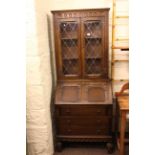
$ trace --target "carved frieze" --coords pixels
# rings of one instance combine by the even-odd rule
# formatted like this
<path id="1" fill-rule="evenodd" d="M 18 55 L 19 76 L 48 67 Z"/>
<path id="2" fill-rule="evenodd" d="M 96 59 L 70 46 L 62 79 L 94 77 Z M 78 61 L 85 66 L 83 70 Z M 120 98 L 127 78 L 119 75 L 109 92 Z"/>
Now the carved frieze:
<path id="1" fill-rule="evenodd" d="M 87 16 L 93 17 L 100 16 L 104 16 L 106 12 L 104 11 L 106 10 L 108 11 L 108 9 L 106 9 L 103 11 L 97 10 L 92 10 L 88 12 L 87 10 L 80 12 L 82 11 L 75 11 L 69 10 L 65 12 L 57 11 L 56 10 L 57 14 L 54 16 L 57 18 L 69 18 L 84 17 L 89 17 Z"/>

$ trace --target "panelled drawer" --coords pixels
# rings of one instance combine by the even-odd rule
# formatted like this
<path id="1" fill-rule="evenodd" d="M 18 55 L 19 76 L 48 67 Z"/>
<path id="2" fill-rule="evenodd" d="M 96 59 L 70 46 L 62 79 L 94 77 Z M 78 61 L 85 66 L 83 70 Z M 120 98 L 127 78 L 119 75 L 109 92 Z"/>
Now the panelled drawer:
<path id="1" fill-rule="evenodd" d="M 95 127 L 81 126 L 70 126 L 66 127 L 68 126 L 63 126 L 63 128 L 60 127 L 60 129 L 59 127 L 57 131 L 59 132 L 56 134 L 61 135 L 107 135 L 111 134 L 111 130 L 109 128 L 105 127 L 101 127 L 93 126 Z"/>
<path id="2" fill-rule="evenodd" d="M 71 116 L 73 117 L 67 116 L 62 116 L 64 117 L 59 117 L 57 118 L 57 122 L 58 134 L 65 135 L 84 135 L 82 134 L 88 135 L 92 134 L 93 135 L 101 135 L 110 134 L 111 132 L 111 117 L 91 117 L 87 116 L 85 117 L 81 117 Z"/>
<path id="3" fill-rule="evenodd" d="M 80 116 L 84 116 L 88 115 L 93 116 L 91 115 L 100 116 L 98 115 L 107 116 L 111 116 L 112 114 L 112 105 L 96 105 L 98 106 L 94 105 L 71 105 L 73 106 L 69 105 L 64 105 L 66 106 L 60 106 L 58 109 L 57 107 L 58 115 L 65 116 L 73 116 L 75 115 Z"/>
<path id="4" fill-rule="evenodd" d="M 59 116 L 61 117 L 57 117 L 57 119 L 56 119 L 60 126 L 66 126 L 70 125 L 75 126 L 81 125 L 82 126 L 98 126 L 107 127 L 111 127 L 111 123 L 112 117 L 107 117 L 109 116 L 105 117 L 100 116 L 96 117 L 98 116 L 91 117 L 93 116 L 84 116 L 86 117 L 78 116 Z"/>
<path id="5" fill-rule="evenodd" d="M 70 126 L 72 127 L 67 127 L 59 128 L 58 131 L 58 135 L 107 135 L 111 134 L 110 130 L 107 128 L 95 127 L 97 128 L 93 127 L 95 128 L 91 128 L 87 129 L 89 128 L 85 126 L 80 126 L 76 127 L 74 126 Z"/>

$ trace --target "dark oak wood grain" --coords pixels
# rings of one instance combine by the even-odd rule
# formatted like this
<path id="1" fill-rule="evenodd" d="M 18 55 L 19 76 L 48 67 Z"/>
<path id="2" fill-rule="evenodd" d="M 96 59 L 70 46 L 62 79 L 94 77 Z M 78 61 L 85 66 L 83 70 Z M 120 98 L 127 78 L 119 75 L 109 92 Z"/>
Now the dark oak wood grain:
<path id="1" fill-rule="evenodd" d="M 55 108 L 54 119 L 56 127 L 56 132 L 55 136 L 57 140 L 57 145 L 58 150 L 61 150 L 62 142 L 70 141 L 73 142 L 81 142 L 79 141 L 88 142 L 113 142 L 112 130 L 113 110 L 113 103 L 112 96 L 111 83 L 108 76 L 108 57 L 109 53 L 108 49 L 109 45 L 108 30 L 109 22 L 108 24 L 109 14 L 108 16 L 109 9 L 105 8 L 106 9 L 94 9 L 72 10 L 56 11 L 52 11 L 54 19 L 55 46 L 55 50 L 57 71 L 57 79 L 58 77 L 57 85 L 55 93 L 55 101 L 54 106 Z M 112 145 L 108 144 L 107 147 L 108 151 L 112 150 Z"/>

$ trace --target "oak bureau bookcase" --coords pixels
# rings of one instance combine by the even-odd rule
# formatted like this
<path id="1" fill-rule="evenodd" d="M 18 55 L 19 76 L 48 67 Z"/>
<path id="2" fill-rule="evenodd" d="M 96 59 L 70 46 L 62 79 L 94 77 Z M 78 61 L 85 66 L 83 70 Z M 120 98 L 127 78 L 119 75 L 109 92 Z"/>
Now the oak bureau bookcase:
<path id="1" fill-rule="evenodd" d="M 108 32 L 109 22 L 108 23 L 109 15 L 109 8 L 105 8 L 103 9 L 94 9 L 72 10 L 51 11 L 53 15 L 54 29 L 55 53 L 56 57 L 57 79 L 57 85 L 55 93 L 54 109 L 55 109 L 54 115 L 56 144 L 58 150 L 60 150 L 63 142 L 106 142 L 108 143 L 107 147 L 109 152 L 111 147 L 110 143 L 112 143 L 112 112 L 113 106 L 111 84 L 108 74 L 109 52 L 108 53 L 109 43 Z"/>

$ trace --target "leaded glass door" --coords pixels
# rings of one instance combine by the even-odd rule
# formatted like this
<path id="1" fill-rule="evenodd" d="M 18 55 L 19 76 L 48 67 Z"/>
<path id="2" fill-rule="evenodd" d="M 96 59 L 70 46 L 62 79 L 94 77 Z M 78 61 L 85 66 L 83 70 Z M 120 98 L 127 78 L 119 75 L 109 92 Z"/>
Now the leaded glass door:
<path id="1" fill-rule="evenodd" d="M 84 77 L 89 78 L 99 77 L 103 77 L 104 68 L 105 68 L 104 64 L 104 60 L 106 59 L 103 59 L 105 55 L 103 54 L 105 53 L 104 48 L 105 41 L 104 36 L 105 38 L 104 25 L 104 18 L 97 18 L 93 17 L 91 18 L 87 18 L 82 20 L 83 37 L 82 41 L 83 45 L 83 67 L 84 65 L 83 70 Z"/>
<path id="2" fill-rule="evenodd" d="M 61 63 L 61 68 L 59 68 L 61 76 L 61 77 L 72 78 L 76 78 L 81 76 L 81 67 L 80 50 L 80 38 L 79 19 L 69 19 L 67 20 L 60 20 L 59 25 L 60 48 L 59 48 L 61 56 L 60 55 Z"/>

